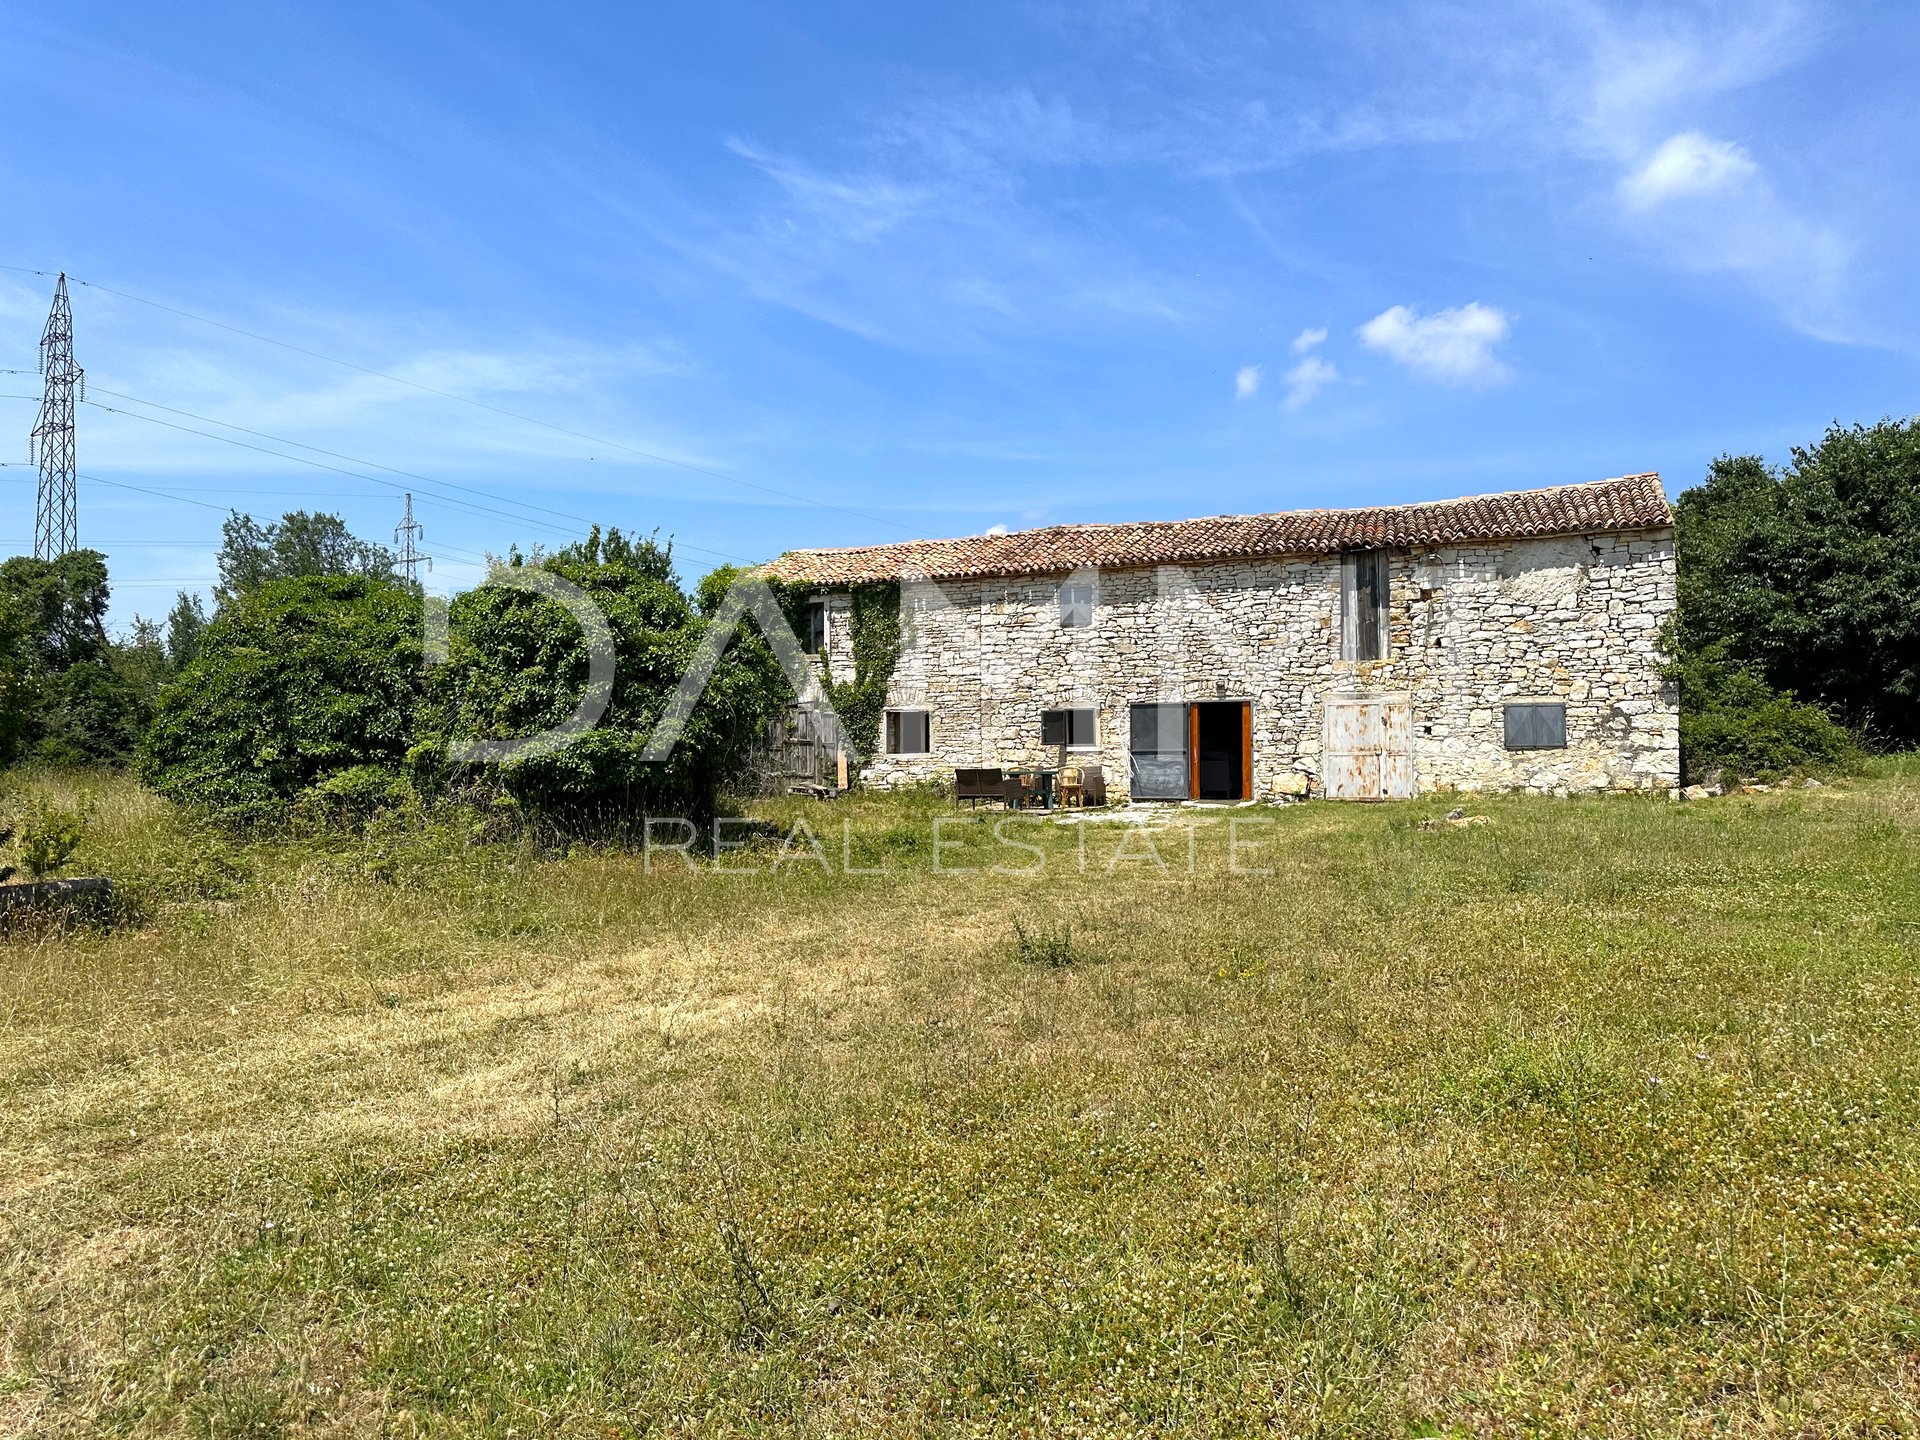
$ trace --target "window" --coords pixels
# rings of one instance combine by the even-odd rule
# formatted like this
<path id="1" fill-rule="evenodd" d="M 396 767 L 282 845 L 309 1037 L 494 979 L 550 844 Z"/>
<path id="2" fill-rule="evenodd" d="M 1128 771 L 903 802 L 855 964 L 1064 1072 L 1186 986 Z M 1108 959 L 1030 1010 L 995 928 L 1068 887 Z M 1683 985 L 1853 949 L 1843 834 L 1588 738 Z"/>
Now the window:
<path id="1" fill-rule="evenodd" d="M 827 649 L 827 630 L 826 607 L 824 601 L 815 601 L 807 604 L 803 619 L 802 650 L 809 655 L 820 654 Z"/>
<path id="2" fill-rule="evenodd" d="M 1085 628 L 1092 626 L 1093 606 L 1093 585 L 1084 583 L 1063 584 L 1058 591 L 1060 624 L 1062 628 Z"/>
<path id="3" fill-rule="evenodd" d="M 1042 744 L 1049 746 L 1065 746 L 1069 748 L 1093 748 L 1096 744 L 1096 712 L 1092 707 L 1042 711 Z"/>
<path id="4" fill-rule="evenodd" d="M 1352 553 L 1342 559 L 1342 659 L 1359 662 L 1388 659 L 1388 604 L 1390 573 L 1388 553 L 1383 550 Z"/>
<path id="5" fill-rule="evenodd" d="M 1505 748 L 1511 750 L 1557 749 L 1567 747 L 1566 710 L 1564 703 L 1518 703 L 1505 706 L 1504 713 Z"/>
<path id="6" fill-rule="evenodd" d="M 929 712 L 922 710 L 891 710 L 886 713 L 886 751 L 891 754 L 926 754 L 930 752 L 930 735 Z"/>

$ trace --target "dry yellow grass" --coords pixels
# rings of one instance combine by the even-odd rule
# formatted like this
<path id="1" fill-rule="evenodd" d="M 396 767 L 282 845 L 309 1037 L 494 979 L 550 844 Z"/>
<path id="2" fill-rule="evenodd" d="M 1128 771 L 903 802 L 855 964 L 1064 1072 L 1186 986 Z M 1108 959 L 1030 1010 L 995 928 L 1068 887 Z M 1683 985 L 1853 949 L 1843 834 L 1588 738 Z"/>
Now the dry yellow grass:
<path id="1" fill-rule="evenodd" d="M 99 781 L 93 862 L 124 881 L 139 914 L 110 932 L 10 936 L 0 948 L 1 1433 L 171 1435 L 1021 1434 L 1911 1434 L 1920 1404 L 1920 1044 L 1920 772 L 1894 765 L 1846 787 L 1676 807 L 1663 801 L 1485 801 L 1492 826 L 1421 832 L 1440 804 L 1280 811 L 1232 874 L 1224 828 L 1156 831 L 1163 870 L 1124 829 L 1059 827 L 1031 826 L 1043 874 L 934 874 L 927 798 L 765 806 L 776 836 L 804 817 L 838 870 L 844 820 L 855 860 L 891 873 L 846 877 L 771 839 L 730 858 L 762 873 L 719 876 L 625 854 L 468 845 L 451 826 L 246 846 L 203 833 L 126 783 Z M 949 865 L 1032 864 L 991 841 L 992 820 L 949 827 Z"/>

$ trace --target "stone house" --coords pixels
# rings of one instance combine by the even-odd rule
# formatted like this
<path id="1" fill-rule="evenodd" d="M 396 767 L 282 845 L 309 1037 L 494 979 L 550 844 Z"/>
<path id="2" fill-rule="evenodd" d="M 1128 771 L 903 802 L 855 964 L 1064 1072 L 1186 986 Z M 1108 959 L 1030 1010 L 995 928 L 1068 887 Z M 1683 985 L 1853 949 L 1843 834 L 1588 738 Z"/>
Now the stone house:
<path id="1" fill-rule="evenodd" d="M 900 587 L 902 649 L 889 681 L 880 750 L 864 769 L 867 784 L 950 781 L 955 767 L 1100 764 L 1116 799 L 1392 798 L 1432 790 L 1521 789 L 1546 793 L 1666 789 L 1679 784 L 1677 695 L 1663 679 L 1659 632 L 1676 605 L 1673 517 L 1657 474 L 1414 505 L 1138 523 L 1069 525 L 956 539 L 788 552 L 767 572 L 812 594 L 803 644 L 836 679 L 852 675 L 851 596 L 860 585 Z"/>

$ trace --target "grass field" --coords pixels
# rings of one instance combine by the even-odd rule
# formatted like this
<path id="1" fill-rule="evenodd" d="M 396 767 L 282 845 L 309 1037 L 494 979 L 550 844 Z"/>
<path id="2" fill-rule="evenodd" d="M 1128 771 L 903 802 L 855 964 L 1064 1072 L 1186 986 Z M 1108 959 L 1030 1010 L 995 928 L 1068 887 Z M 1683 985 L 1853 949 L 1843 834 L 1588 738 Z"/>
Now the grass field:
<path id="1" fill-rule="evenodd" d="M 451 828 L 246 846 L 201 833 L 124 781 L 100 781 L 85 870 L 114 874 L 136 911 L 116 930 L 0 940 L 0 1434 L 249 1436 L 754 1434 L 1855 1435 L 1916 1432 L 1920 1369 L 1920 765 L 1909 760 L 1832 787 L 1706 801 L 1485 799 L 1488 826 L 1420 830 L 1451 802 L 1260 811 L 1232 842 L 1218 812 L 1197 829 L 1027 826 L 1032 853 L 994 844 L 991 819 L 946 825 L 936 872 L 927 797 L 764 806 L 775 835 L 724 857 L 759 873 L 691 873 L 678 857 L 472 845 Z"/>

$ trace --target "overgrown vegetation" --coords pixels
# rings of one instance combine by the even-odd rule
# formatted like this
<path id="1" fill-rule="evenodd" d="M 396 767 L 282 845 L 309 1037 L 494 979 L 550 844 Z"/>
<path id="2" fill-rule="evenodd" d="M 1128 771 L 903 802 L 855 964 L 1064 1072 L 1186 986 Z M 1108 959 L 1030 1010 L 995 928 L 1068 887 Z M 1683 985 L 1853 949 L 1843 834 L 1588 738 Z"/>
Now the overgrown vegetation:
<path id="1" fill-rule="evenodd" d="M 641 817 L 649 812 L 710 817 L 720 788 L 741 772 L 749 750 L 792 694 L 770 648 L 750 623 L 743 625 L 714 668 L 671 756 L 662 763 L 642 759 L 648 740 L 705 637 L 705 619 L 675 582 L 669 549 L 596 528 L 585 542 L 531 562 L 585 591 L 606 618 L 614 641 L 615 674 L 610 704 L 599 726 L 559 751 L 501 765 L 492 782 L 529 810 L 577 827 L 598 828 L 596 816 Z M 419 742 L 423 752 L 438 759 L 452 740 L 508 738 L 533 734 L 568 719 L 587 681 L 589 650 L 578 622 L 556 601 L 523 589 L 484 587 L 458 597 L 450 611 L 451 648 L 447 663 L 435 669 L 429 683 L 430 706 Z"/>
<path id="2" fill-rule="evenodd" d="M 24 759 L 57 766 L 120 760 L 129 754 L 145 726 L 152 696 L 164 674 L 164 659 L 153 627 L 137 627 L 130 642 L 117 646 L 108 639 L 104 624 L 109 595 L 105 557 L 92 550 L 75 550 L 49 561 L 21 556 L 0 562 L 0 766 Z"/>
<path id="3" fill-rule="evenodd" d="M 179 802 L 240 820 L 276 818 L 296 797 L 342 773 L 368 766 L 396 776 L 412 742 L 422 681 L 422 623 L 419 597 L 403 588 L 371 579 L 319 576 L 270 580 L 224 604 L 198 640 L 195 656 L 160 694 L 140 758 L 140 774 L 154 788 Z"/>
<path id="4" fill-rule="evenodd" d="M 1676 504 L 1680 605 L 1672 639 L 1683 709 L 1683 755 L 1690 774 L 1716 768 L 1766 773 L 1844 760 L 1856 740 L 1871 746 L 1909 746 L 1920 740 L 1920 420 L 1832 428 L 1818 445 L 1795 449 L 1791 465 L 1775 471 L 1756 456 L 1720 458 L 1703 484 L 1682 494 Z"/>
<path id="5" fill-rule="evenodd" d="M 1008 831 L 1046 856 L 1039 875 L 980 818 L 946 826 L 936 875 L 930 795 L 764 805 L 767 837 L 725 857 L 731 876 L 591 847 L 543 855 L 443 821 L 237 843 L 128 783 L 103 784 L 86 854 L 141 899 L 141 924 L 0 941 L 0 1434 L 1071 1435 L 1898 1434 L 1920 1407 L 1913 1334 L 1920 1144 L 1920 766 L 1876 761 L 1859 781 L 1681 806 L 1660 799 L 1484 800 L 1489 826 L 1421 831 L 1447 802 L 1286 808 L 1241 831 L 1234 874 L 1226 821 L 1189 812 L 1152 831 L 1020 821 Z M 1014 924 L 1102 963 L 1026 963 Z M 77 787 L 53 776 L 35 788 L 69 806 Z"/>
<path id="6" fill-rule="evenodd" d="M 836 680 L 828 668 L 824 686 L 857 756 L 877 755 L 882 745 L 881 731 L 889 685 L 902 648 L 900 585 L 894 581 L 854 586 L 850 596 L 849 630 L 853 664 L 852 677 Z"/>
<path id="7" fill-rule="evenodd" d="M 486 808 L 496 798 L 573 833 L 602 830 L 652 812 L 705 816 L 790 692 L 771 651 L 755 630 L 744 628 L 720 659 L 667 762 L 644 761 L 643 749 L 705 633 L 703 618 L 674 582 L 671 555 L 664 547 L 596 529 L 586 542 L 552 554 L 510 558 L 506 568 L 533 566 L 584 590 L 609 623 L 616 675 L 602 723 L 562 749 L 463 774 L 451 766 L 457 742 L 537 735 L 571 716 L 588 681 L 589 644 L 578 621 L 552 597 L 502 585 L 480 587 L 457 598 L 449 611 L 448 654 L 430 667 L 423 652 L 424 617 L 418 590 L 378 576 L 332 574 L 258 579 L 234 587 L 204 630 L 177 616 L 191 636 L 191 655 L 159 696 L 139 764 L 143 779 L 174 800 L 233 821 L 276 821 L 298 807 L 306 816 L 363 822 L 372 814 L 455 793 Z"/>

